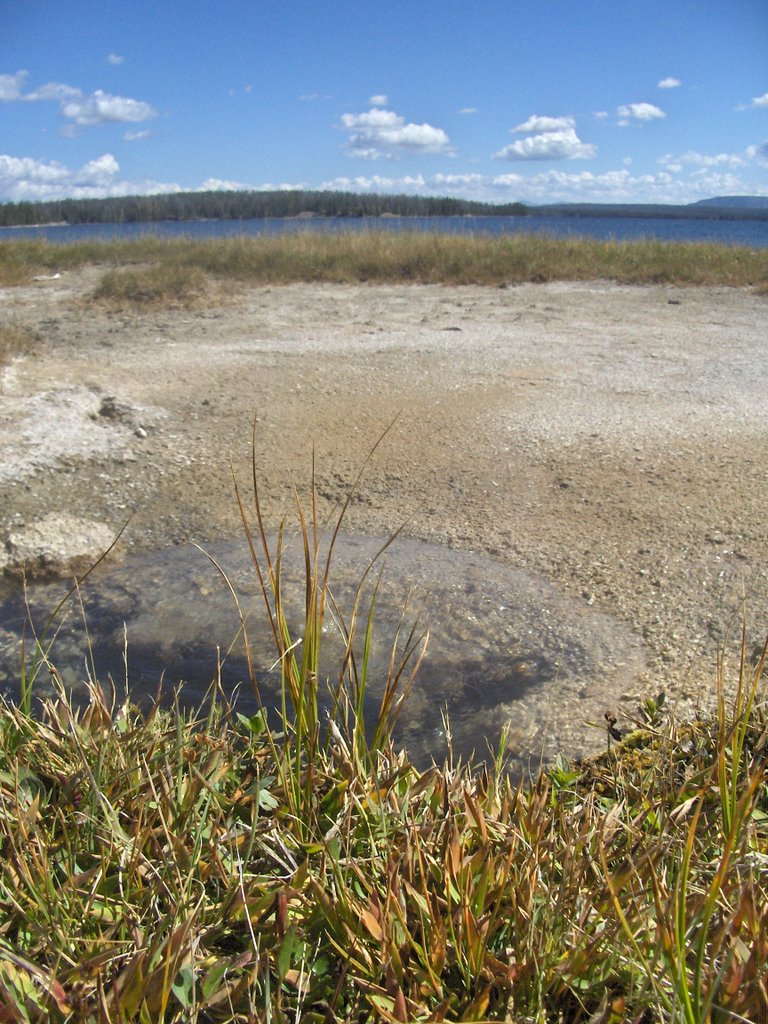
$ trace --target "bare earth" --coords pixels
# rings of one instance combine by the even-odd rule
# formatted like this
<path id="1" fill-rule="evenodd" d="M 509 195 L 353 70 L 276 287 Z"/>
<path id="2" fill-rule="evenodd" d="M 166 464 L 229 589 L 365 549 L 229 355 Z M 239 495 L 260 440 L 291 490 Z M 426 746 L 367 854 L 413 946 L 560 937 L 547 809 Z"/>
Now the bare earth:
<path id="1" fill-rule="evenodd" d="M 743 290 L 618 286 L 608 283 L 530 285 L 511 288 L 305 285 L 249 289 L 230 305 L 191 312 L 109 313 L 81 302 L 99 273 L 92 269 L 0 292 L 3 320 L 38 331 L 37 351 L 0 371 L 0 537 L 51 512 L 65 512 L 118 529 L 131 516 L 122 544 L 138 551 L 236 537 L 240 530 L 229 461 L 246 487 L 250 478 L 251 426 L 256 415 L 256 458 L 264 507 L 272 523 L 292 508 L 291 482 L 307 493 L 313 446 L 323 514 L 341 498 L 381 433 L 396 420 L 364 474 L 346 526 L 347 532 L 383 534 L 404 523 L 410 536 L 491 555 L 502 563 L 547 577 L 566 593 L 628 624 L 647 647 L 647 671 L 615 694 L 617 700 L 662 688 L 694 703 L 712 693 L 716 647 L 727 630 L 738 636 L 745 597 L 750 645 L 764 638 L 768 623 L 768 401 L 768 300 Z"/>

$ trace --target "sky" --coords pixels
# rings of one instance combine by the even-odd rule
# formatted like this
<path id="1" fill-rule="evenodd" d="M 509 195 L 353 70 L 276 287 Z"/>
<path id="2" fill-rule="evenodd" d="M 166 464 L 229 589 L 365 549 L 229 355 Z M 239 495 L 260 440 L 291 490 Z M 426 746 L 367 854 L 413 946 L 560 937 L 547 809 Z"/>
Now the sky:
<path id="1" fill-rule="evenodd" d="M 452 196 L 483 201 L 687 203 L 720 195 L 768 195 L 768 0 L 326 0 L 0 0 L 0 202 L 221 189 L 322 189 Z"/>

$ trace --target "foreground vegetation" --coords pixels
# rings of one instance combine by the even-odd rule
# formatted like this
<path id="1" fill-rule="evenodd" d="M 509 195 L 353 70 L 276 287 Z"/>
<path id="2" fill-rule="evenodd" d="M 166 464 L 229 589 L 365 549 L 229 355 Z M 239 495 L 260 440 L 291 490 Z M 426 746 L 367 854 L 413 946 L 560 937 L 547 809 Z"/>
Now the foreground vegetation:
<path id="1" fill-rule="evenodd" d="M 0 285 L 26 284 L 36 276 L 92 265 L 107 267 L 91 298 L 115 305 L 177 303 L 189 305 L 223 295 L 238 285 L 266 284 L 275 285 L 297 282 L 396 283 L 501 286 L 527 282 L 571 281 L 605 279 L 625 284 L 653 284 L 752 287 L 768 294 L 768 251 L 701 243 L 670 243 L 650 239 L 630 242 L 609 242 L 580 238 L 560 239 L 546 235 L 488 236 L 376 231 L 338 235 L 308 232 L 272 237 L 239 237 L 207 240 L 163 239 L 148 235 L 134 240 L 92 241 L 60 245 L 38 240 L 17 240 L 0 244 Z"/>
<path id="2" fill-rule="evenodd" d="M 703 1022 L 766 1021 L 768 944 L 768 716 L 763 683 L 764 650 L 752 665 L 744 649 L 732 676 L 723 660 L 717 668 L 717 712 L 687 725 L 666 716 L 662 695 L 645 703 L 633 724 L 606 717 L 606 753 L 582 765 L 559 764 L 517 784 L 504 770 L 503 743 L 491 765 L 441 764 L 420 773 L 393 746 L 391 737 L 427 640 L 413 631 L 399 638 L 374 721 L 366 721 L 369 649 L 375 611 L 356 604 L 343 618 L 329 587 L 334 539 L 322 554 L 313 517 L 299 513 L 306 563 L 306 614 L 300 636 L 292 635 L 284 614 L 280 542 L 269 552 L 256 494 L 256 526 L 244 523 L 274 637 L 284 699 L 278 715 L 239 716 L 214 684 L 209 705 L 195 713 L 156 705 L 142 712 L 128 701 L 109 699 L 92 674 L 87 705 L 77 710 L 58 683 L 52 647 L 42 633 L 22 675 L 20 700 L 0 706 L 0 1020 L 117 1022 L 378 1021 Z M 332 615 L 348 639 L 342 664 L 330 669 L 322 660 L 323 625 Z M 51 676 L 57 694 L 36 710 L 33 695 L 42 675 Z"/>

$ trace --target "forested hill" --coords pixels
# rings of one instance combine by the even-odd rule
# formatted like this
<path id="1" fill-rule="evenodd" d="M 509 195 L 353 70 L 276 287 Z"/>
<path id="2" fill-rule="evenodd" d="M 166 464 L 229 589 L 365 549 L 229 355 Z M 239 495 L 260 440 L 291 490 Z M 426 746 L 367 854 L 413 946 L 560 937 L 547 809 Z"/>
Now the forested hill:
<path id="1" fill-rule="evenodd" d="M 363 195 L 346 192 L 283 190 L 279 191 L 227 191 L 193 192 L 94 199 L 69 199 L 41 202 L 24 202 L 0 204 L 0 226 L 54 224 L 117 223 L 219 219 L 223 220 L 322 216 L 353 217 L 395 215 L 399 216 L 524 215 L 529 210 L 521 203 L 491 204 L 448 198 L 369 194 Z"/>
<path id="2" fill-rule="evenodd" d="M 768 207 L 761 204 L 760 197 L 727 197 L 684 205 L 640 204 L 553 204 L 530 206 L 520 203 L 493 204 L 447 197 L 425 197 L 402 195 L 361 194 L 338 191 L 275 190 L 271 191 L 211 191 L 85 199 L 70 199 L 0 204 L 0 227 L 100 223 L 117 224 L 162 221 L 227 220 L 275 218 L 419 216 L 519 216 L 671 218 L 702 219 L 768 219 Z"/>

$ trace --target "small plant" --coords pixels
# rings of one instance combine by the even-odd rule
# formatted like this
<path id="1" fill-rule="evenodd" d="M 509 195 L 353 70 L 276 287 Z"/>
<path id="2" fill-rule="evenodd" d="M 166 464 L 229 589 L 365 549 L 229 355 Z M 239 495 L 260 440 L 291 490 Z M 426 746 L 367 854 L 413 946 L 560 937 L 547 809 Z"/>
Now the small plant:
<path id="1" fill-rule="evenodd" d="M 0 368 L 15 357 L 29 354 L 39 342 L 38 336 L 27 328 L 11 325 L 0 325 Z"/>
<path id="2" fill-rule="evenodd" d="M 160 263 L 162 264 L 107 271 L 91 295 L 92 300 L 105 303 L 111 307 L 169 305 L 196 306 L 205 294 L 207 283 L 206 274 L 197 267 L 181 266 L 174 263 Z"/>

